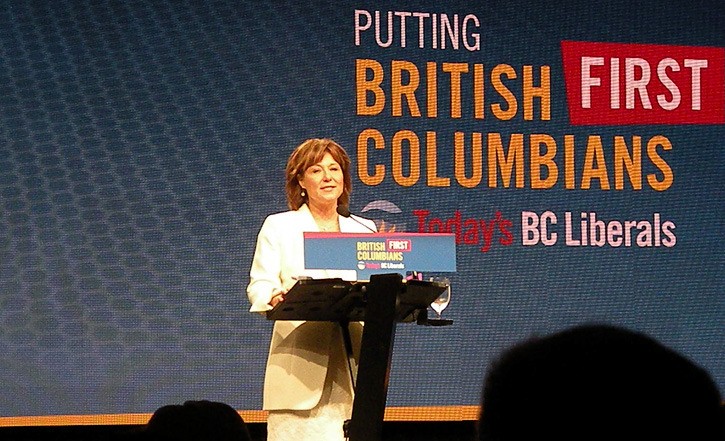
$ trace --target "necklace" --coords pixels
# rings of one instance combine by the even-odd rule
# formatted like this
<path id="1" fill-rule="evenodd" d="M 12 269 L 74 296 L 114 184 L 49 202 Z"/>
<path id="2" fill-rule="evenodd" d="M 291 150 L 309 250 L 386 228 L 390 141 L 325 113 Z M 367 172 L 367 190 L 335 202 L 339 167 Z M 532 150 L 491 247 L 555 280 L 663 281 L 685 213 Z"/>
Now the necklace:
<path id="1" fill-rule="evenodd" d="M 318 207 L 309 206 L 313 218 L 320 232 L 336 232 L 340 231 L 339 224 L 339 216 L 335 210 L 329 209 L 325 209 Z"/>
<path id="2" fill-rule="evenodd" d="M 329 222 L 329 221 L 324 223 L 317 221 L 316 222 L 318 227 L 321 232 L 335 232 L 339 231 L 339 223 L 338 219 L 333 220 L 335 221 Z"/>

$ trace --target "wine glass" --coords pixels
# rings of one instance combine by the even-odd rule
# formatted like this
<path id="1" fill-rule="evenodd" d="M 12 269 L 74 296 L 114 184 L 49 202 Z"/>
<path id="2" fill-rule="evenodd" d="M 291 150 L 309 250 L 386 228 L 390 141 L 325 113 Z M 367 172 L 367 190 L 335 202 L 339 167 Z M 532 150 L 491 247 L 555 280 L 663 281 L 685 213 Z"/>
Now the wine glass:
<path id="1" fill-rule="evenodd" d="M 448 278 L 430 278 L 430 281 L 437 282 L 441 283 L 445 285 L 445 289 L 438 298 L 433 301 L 430 306 L 436 314 L 438 319 L 440 319 L 443 310 L 449 305 L 450 301 L 451 291 L 450 282 Z"/>

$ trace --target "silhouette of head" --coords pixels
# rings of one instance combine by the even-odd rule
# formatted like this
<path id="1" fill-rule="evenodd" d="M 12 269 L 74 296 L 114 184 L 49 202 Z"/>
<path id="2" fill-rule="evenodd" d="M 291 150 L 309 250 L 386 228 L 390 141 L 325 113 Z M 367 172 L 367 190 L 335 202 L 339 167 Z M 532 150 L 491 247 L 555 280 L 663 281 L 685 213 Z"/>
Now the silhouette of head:
<path id="1" fill-rule="evenodd" d="M 566 330 L 547 337 L 529 340 L 506 351 L 490 370 L 484 384 L 479 431 L 479 441 L 497 441 L 550 439 L 559 441 L 626 440 L 723 440 L 723 416 L 719 391 L 707 372 L 684 357 L 642 334 L 606 325 L 585 325 Z"/>
<path id="2" fill-rule="evenodd" d="M 203 400 L 201 401 L 188 401 L 181 405 L 169 405 L 159 408 L 151 417 L 143 433 L 145 440 L 172 441 L 205 441 L 209 440 L 230 441 L 250 441 L 251 439 L 244 422 L 240 415 L 229 405 L 222 403 Z"/>

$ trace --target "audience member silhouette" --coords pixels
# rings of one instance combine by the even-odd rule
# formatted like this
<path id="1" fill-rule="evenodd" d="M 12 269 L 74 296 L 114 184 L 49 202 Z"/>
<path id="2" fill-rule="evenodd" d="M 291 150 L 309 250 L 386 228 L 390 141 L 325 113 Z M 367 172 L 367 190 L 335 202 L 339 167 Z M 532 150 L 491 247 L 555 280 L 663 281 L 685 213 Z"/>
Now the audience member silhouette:
<path id="1" fill-rule="evenodd" d="M 717 387 L 706 371 L 672 350 L 643 334 L 605 325 L 583 325 L 542 338 L 535 338 L 507 350 L 491 368 L 485 380 L 482 399 L 482 411 L 479 422 L 479 441 L 531 441 L 535 440 L 578 441 L 667 440 L 690 441 L 702 440 L 723 441 L 724 437 L 721 397 Z"/>
<path id="2" fill-rule="evenodd" d="M 160 408 L 153 414 L 142 433 L 142 440 L 153 441 L 251 441 L 246 425 L 239 413 L 227 404 L 202 400 L 200 401 L 188 401 L 181 405 L 167 405 Z"/>

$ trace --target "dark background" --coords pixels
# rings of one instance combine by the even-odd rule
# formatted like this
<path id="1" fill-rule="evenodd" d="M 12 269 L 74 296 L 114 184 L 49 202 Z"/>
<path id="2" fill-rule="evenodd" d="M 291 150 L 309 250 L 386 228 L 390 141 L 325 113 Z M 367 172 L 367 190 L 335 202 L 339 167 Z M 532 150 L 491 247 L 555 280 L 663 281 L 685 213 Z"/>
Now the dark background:
<path id="1" fill-rule="evenodd" d="M 454 299 L 445 314 L 455 325 L 435 330 L 412 326 L 399 326 L 388 402 L 389 406 L 476 405 L 485 369 L 502 349 L 535 333 L 547 333 L 582 322 L 601 321 L 644 331 L 695 360 L 712 374 L 722 390 L 725 379 L 723 327 L 723 126 L 572 127 L 568 124 L 559 42 L 565 40 L 725 47 L 725 6 L 721 1 L 546 2 L 421 2 L 414 10 L 479 16 L 482 48 L 477 52 L 376 46 L 369 32 L 357 48 L 353 38 L 353 10 L 411 10 L 404 1 L 382 5 L 370 2 L 118 1 L 0 2 L 0 354 L 0 416 L 150 413 L 162 405 L 200 398 L 225 402 L 239 409 L 258 409 L 271 324 L 249 313 L 245 292 L 256 235 L 266 214 L 286 210 L 282 175 L 288 153 L 306 137 L 331 137 L 345 146 L 355 162 L 357 133 L 374 126 L 389 140 L 399 130 L 438 132 L 440 175 L 452 176 L 453 132 L 547 133 L 560 140 L 567 134 L 603 138 L 666 135 L 675 147 L 666 157 L 676 177 L 668 191 L 565 191 L 561 184 L 550 190 L 426 187 L 423 181 L 404 189 L 388 178 L 379 187 L 364 186 L 354 174 L 353 213 L 375 199 L 393 202 L 402 213 L 364 213 L 415 229 L 414 209 L 429 209 L 434 217 L 449 218 L 459 209 L 466 217 L 491 220 L 498 210 L 513 223 L 514 244 L 481 253 L 477 247 L 459 246 L 457 274 L 451 275 Z M 438 119 L 355 115 L 355 58 L 372 58 L 386 65 L 392 60 L 483 63 L 552 67 L 552 121 L 524 121 L 520 112 L 512 121 L 451 119 L 442 98 Z M 655 212 L 675 222 L 678 244 L 673 248 L 616 248 L 523 247 L 520 242 L 520 212 L 594 211 L 608 219 L 647 219 Z M 374 159 L 389 162 L 384 151 Z M 439 97 L 449 91 L 441 83 Z"/>

